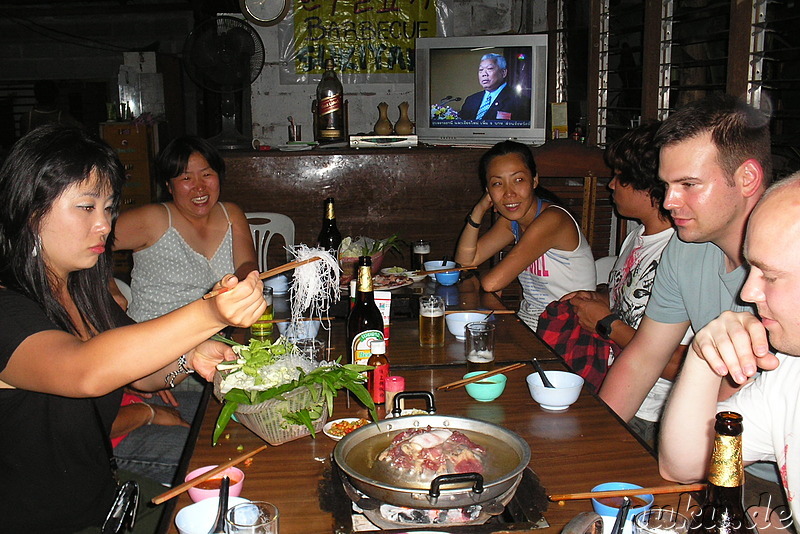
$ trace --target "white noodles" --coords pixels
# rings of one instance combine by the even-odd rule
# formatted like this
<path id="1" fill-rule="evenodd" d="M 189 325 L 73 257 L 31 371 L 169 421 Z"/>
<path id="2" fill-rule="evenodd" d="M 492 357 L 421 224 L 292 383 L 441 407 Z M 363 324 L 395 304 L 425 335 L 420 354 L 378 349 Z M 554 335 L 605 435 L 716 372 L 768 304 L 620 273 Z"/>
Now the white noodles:
<path id="1" fill-rule="evenodd" d="M 307 313 L 310 318 L 322 317 L 326 314 L 332 303 L 337 302 L 341 296 L 339 281 L 341 270 L 335 257 L 329 252 L 320 248 L 311 248 L 304 244 L 298 244 L 291 251 L 297 261 L 302 261 L 317 256 L 321 259 L 298 267 L 294 270 L 294 274 L 290 297 L 291 307 L 291 323 L 297 323 Z"/>

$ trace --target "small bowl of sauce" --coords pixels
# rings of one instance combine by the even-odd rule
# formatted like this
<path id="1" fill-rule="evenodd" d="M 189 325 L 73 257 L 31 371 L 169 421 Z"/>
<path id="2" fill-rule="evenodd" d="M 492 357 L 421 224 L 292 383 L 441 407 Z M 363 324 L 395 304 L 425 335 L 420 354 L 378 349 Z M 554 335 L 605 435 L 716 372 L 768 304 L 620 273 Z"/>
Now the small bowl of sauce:
<path id="1" fill-rule="evenodd" d="M 229 496 L 236 497 L 240 495 L 242 489 L 245 476 L 243 471 L 235 467 L 230 467 L 224 471 L 208 479 L 189 489 L 188 493 L 193 502 L 196 502 L 213 497 L 218 497 L 223 477 L 227 475 L 230 479 Z M 192 471 L 186 475 L 185 480 L 188 481 L 216 467 L 216 464 L 199 468 Z"/>
<path id="2" fill-rule="evenodd" d="M 618 512 L 623 503 L 623 497 L 605 497 L 591 500 L 594 511 L 602 517 L 604 525 L 604 533 L 609 533 L 613 526 Z M 630 495 L 631 504 L 627 514 L 626 521 L 623 530 L 623 534 L 632 534 L 632 518 L 637 514 L 652 507 L 654 500 L 653 495 L 647 494 L 640 495 Z M 591 491 L 599 491 L 629 489 L 640 489 L 640 486 L 634 484 L 621 482 L 609 482 L 594 487 Z"/>

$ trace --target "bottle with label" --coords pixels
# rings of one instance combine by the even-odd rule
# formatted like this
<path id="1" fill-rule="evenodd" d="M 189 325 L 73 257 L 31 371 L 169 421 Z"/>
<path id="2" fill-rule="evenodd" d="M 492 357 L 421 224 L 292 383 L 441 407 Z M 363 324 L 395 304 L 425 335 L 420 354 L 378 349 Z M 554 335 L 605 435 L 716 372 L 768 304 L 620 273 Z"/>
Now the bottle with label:
<path id="1" fill-rule="evenodd" d="M 328 58 L 325 63 L 325 72 L 316 89 L 316 140 L 321 144 L 345 141 L 343 87 L 334 70 L 335 65 L 332 58 Z"/>
<path id="2" fill-rule="evenodd" d="M 357 276 L 356 295 L 355 302 L 348 315 L 347 328 L 347 338 L 349 343 L 351 363 L 366 365 L 371 355 L 370 344 L 376 341 L 384 341 L 384 325 L 382 316 L 374 300 L 373 285 L 371 269 L 371 256 L 360 256 Z"/>
<path id="3" fill-rule="evenodd" d="M 331 251 L 335 254 L 342 240 L 342 236 L 338 229 L 336 222 L 333 198 L 326 198 L 324 205 L 324 215 L 322 228 L 318 238 L 318 246 L 326 250 Z"/>
<path id="4" fill-rule="evenodd" d="M 368 390 L 373 400 L 376 404 L 385 402 L 386 398 L 386 379 L 389 375 L 389 371 L 390 367 L 388 358 L 386 354 L 386 342 L 382 340 L 380 341 L 374 341 L 370 344 L 371 354 L 367 364 L 375 368 L 368 372 Z"/>
<path id="5" fill-rule="evenodd" d="M 700 509 L 693 517 L 690 531 L 702 534 L 756 534 L 754 524 L 746 514 L 743 503 L 744 472 L 742 459 L 741 436 L 743 430 L 741 414 L 733 412 L 721 412 L 716 415 L 714 443 L 709 467 L 708 482 L 705 495 L 705 500 Z"/>

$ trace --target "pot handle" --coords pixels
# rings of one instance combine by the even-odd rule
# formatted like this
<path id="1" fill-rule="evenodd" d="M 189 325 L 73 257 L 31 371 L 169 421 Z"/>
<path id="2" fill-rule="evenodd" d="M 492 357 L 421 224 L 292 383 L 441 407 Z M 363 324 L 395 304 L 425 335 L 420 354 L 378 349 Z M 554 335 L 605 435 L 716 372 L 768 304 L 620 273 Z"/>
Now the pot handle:
<path id="1" fill-rule="evenodd" d="M 430 415 L 435 414 L 436 410 L 433 394 L 429 391 L 408 391 L 404 392 L 400 392 L 396 394 L 393 400 L 393 406 L 392 413 L 394 417 L 399 417 L 402 413 L 401 404 L 401 400 L 408 399 L 425 399 L 426 403 L 426 410 Z"/>
<path id="2" fill-rule="evenodd" d="M 432 482 L 429 492 L 429 495 L 433 500 L 439 497 L 441 493 L 440 486 L 444 484 L 461 483 L 469 481 L 474 481 L 472 491 L 477 494 L 481 494 L 484 490 L 482 474 L 473 472 L 471 473 L 451 474 L 441 475 L 435 478 Z"/>

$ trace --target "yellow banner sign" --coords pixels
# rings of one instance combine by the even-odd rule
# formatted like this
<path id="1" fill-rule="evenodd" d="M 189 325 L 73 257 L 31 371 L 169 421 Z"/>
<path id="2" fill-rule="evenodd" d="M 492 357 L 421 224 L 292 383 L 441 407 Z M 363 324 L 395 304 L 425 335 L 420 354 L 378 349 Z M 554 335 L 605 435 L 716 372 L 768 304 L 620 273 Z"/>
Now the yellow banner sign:
<path id="1" fill-rule="evenodd" d="M 435 0 L 296 0 L 293 18 L 296 74 L 322 73 L 325 58 L 333 57 L 339 73 L 414 73 L 414 43 L 417 37 L 436 37 L 436 11 Z"/>

